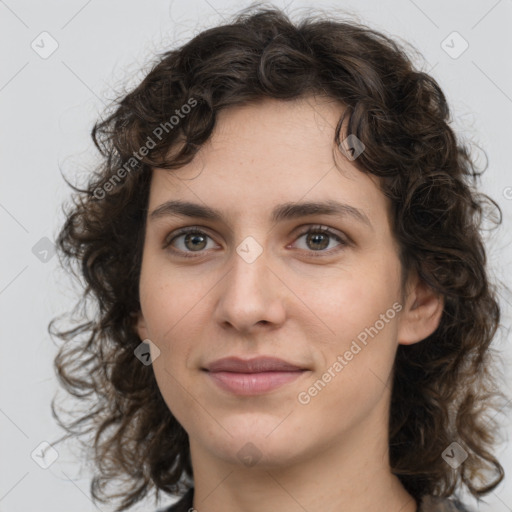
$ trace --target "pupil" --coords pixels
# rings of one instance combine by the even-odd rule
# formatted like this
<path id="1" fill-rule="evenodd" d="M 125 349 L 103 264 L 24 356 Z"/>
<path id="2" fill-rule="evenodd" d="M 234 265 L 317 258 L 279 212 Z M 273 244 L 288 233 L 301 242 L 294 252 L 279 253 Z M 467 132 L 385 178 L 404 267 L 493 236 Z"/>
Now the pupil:
<path id="1" fill-rule="evenodd" d="M 196 249 L 200 249 L 204 248 L 205 243 L 204 238 L 206 238 L 202 235 L 198 234 L 187 234 L 185 240 L 185 244 L 192 240 L 194 241 L 192 247 L 195 247 Z M 203 240 L 203 246 L 199 246 L 194 242 L 198 239 Z M 186 246 L 190 248 L 188 245 Z"/>
<path id="2" fill-rule="evenodd" d="M 328 244 L 327 237 L 323 234 L 315 234 L 310 236 L 309 240 L 313 240 L 313 244 L 315 244 L 319 242 L 319 238 L 321 239 L 323 236 L 323 245 L 320 240 L 321 247 L 317 247 L 317 248 L 322 249 L 328 246 Z"/>

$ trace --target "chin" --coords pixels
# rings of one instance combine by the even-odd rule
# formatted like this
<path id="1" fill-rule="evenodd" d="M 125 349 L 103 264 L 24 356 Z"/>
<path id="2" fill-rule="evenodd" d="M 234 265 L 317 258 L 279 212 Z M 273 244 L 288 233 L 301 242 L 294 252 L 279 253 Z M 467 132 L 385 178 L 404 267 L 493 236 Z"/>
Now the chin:
<path id="1" fill-rule="evenodd" d="M 304 440 L 294 439 L 285 428 L 280 434 L 276 428 L 279 422 L 274 422 L 263 430 L 253 428 L 248 430 L 243 428 L 227 429 L 231 435 L 225 434 L 212 445 L 212 437 L 205 440 L 210 446 L 211 452 L 218 458 L 224 460 L 228 463 L 249 467 L 257 467 L 261 469 L 268 469 L 293 464 L 305 456 L 304 445 Z"/>

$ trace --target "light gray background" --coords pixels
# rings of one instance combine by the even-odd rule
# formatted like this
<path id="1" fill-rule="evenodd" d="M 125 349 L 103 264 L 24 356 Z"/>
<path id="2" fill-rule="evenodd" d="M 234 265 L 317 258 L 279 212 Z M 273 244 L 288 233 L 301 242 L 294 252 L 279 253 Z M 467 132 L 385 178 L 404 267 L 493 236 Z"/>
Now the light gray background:
<path id="1" fill-rule="evenodd" d="M 62 434 L 53 421 L 48 405 L 58 388 L 51 364 L 56 350 L 46 331 L 49 319 L 71 308 L 75 296 L 69 278 L 59 271 L 57 258 L 44 253 L 44 236 L 53 241 L 62 220 L 61 205 L 70 192 L 60 176 L 60 167 L 73 182 L 97 159 L 88 133 L 106 101 L 144 76 L 143 67 L 154 52 L 184 41 L 202 29 L 219 23 L 235 11 L 250 4 L 223 0 L 129 1 L 72 0 L 52 1 L 0 0 L 0 30 L 1 48 L 0 87 L 1 165 L 0 216 L 2 239 L 0 289 L 2 348 L 0 359 L 0 512 L 110 511 L 114 508 L 100 504 L 97 509 L 88 497 L 91 468 L 81 465 L 76 452 L 58 445 L 59 459 L 44 471 L 29 456 L 42 441 L 52 441 Z M 342 9 L 378 29 L 414 44 L 426 58 L 421 66 L 438 80 L 451 102 L 455 126 L 486 149 L 491 163 L 483 181 L 484 190 L 497 200 L 504 212 L 504 226 L 488 243 L 492 274 L 508 283 L 506 271 L 512 259 L 511 247 L 512 179 L 510 164 L 512 97 L 511 45 L 512 0 L 458 1 L 395 0 L 391 1 L 366 0 L 362 1 L 315 2 L 317 7 Z M 512 511 L 511 475 L 486 500 L 479 510 L 498 512 Z M 509 370 L 512 350 L 504 332 L 510 327 L 511 297 L 503 293 L 503 327 L 496 344 L 503 352 L 503 362 Z M 454 59 L 440 45 L 455 30 L 470 44 L 467 50 Z M 502 418 L 504 441 L 497 452 L 508 473 L 512 473 L 512 450 L 508 438 L 511 422 Z M 51 48 L 49 37 L 39 35 L 46 30 L 58 44 L 57 50 L 44 60 L 30 45 L 46 37 L 44 47 Z M 278 2 L 274 4 L 300 14 L 298 8 L 311 6 L 311 2 Z M 457 53 L 464 41 L 450 38 L 447 44 Z M 155 504 L 147 501 L 133 510 L 155 510 Z"/>

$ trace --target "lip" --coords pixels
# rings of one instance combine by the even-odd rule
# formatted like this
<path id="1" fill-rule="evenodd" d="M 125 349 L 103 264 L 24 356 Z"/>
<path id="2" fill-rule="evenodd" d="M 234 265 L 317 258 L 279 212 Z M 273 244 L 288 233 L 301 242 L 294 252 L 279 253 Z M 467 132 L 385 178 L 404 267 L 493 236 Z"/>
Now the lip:
<path id="1" fill-rule="evenodd" d="M 308 370 L 274 357 L 259 357 L 246 360 L 235 357 L 228 357 L 212 362 L 203 369 L 216 385 L 225 391 L 244 396 L 262 394 L 276 389 L 300 377 Z"/>
<path id="2" fill-rule="evenodd" d="M 236 357 L 228 357 L 217 360 L 207 365 L 205 369 L 210 372 L 225 372 L 248 373 L 275 372 L 286 372 L 302 370 L 305 369 L 278 358 L 265 356 L 261 356 L 250 359 L 243 359 Z"/>

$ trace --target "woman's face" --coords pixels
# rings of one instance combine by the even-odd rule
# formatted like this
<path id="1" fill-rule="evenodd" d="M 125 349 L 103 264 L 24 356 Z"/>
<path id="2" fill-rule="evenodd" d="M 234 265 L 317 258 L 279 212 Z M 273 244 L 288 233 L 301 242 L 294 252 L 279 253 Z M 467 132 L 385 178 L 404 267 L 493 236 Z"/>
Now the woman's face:
<path id="1" fill-rule="evenodd" d="M 153 366 L 158 385 L 170 410 L 189 434 L 192 453 L 239 464 L 288 464 L 364 438 L 368 444 L 386 436 L 393 361 L 401 334 L 401 268 L 392 232 L 389 204 L 375 178 L 358 171 L 350 160 L 338 154 L 338 169 L 333 162 L 333 133 L 343 107 L 333 101 L 311 99 L 289 102 L 269 100 L 220 112 L 214 134 L 191 163 L 178 170 L 153 170 L 140 283 L 141 314 L 138 324 L 139 335 L 157 346 Z M 244 361 L 263 356 L 281 359 L 291 367 L 213 367 L 212 363 L 230 356 Z M 189 235 L 178 233 L 184 227 L 197 231 Z M 178 206 L 177 201 L 195 204 L 195 208 Z M 324 206 L 312 209 L 313 202 Z"/>

